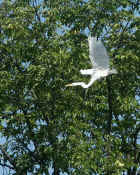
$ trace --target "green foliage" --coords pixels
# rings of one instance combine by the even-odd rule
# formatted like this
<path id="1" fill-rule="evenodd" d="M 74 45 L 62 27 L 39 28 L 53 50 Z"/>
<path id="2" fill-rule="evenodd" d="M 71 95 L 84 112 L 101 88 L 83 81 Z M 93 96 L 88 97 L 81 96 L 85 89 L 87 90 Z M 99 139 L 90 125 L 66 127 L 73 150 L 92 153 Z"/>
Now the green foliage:
<path id="1" fill-rule="evenodd" d="M 140 77 L 140 18 L 139 13 L 140 5 L 139 1 L 94 0 L 52 0 L 44 0 L 12 1 L 8 0 L 0 3 L 0 119 L 1 123 L 0 128 L 0 133 L 5 139 L 4 143 L 0 145 L 1 166 L 12 170 L 10 174 L 27 174 L 27 172 L 39 175 L 48 174 L 51 167 L 54 175 L 60 175 L 61 172 L 73 175 L 92 175 L 90 174 L 118 175 L 125 172 L 129 175 L 136 174 L 140 160 L 140 145 L 138 140 L 140 129 L 139 124 L 140 118 L 139 114 L 140 108 Z M 87 90 L 80 87 L 66 88 L 65 85 L 69 82 L 80 80 L 88 81 L 88 77 L 82 77 L 79 73 L 80 69 L 90 68 L 88 52 L 88 47 L 87 38 L 88 32 L 102 38 L 109 52 L 111 59 L 111 65 L 117 69 L 118 74 L 110 76 L 95 82 L 92 87 Z"/>

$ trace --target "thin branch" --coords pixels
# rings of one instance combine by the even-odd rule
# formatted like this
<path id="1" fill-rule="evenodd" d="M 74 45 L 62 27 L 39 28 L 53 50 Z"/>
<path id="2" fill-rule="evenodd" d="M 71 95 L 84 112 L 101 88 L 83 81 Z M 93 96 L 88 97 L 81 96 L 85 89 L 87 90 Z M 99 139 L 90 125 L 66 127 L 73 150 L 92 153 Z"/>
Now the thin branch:
<path id="1" fill-rule="evenodd" d="M 108 124 L 108 134 L 110 134 L 112 126 L 112 120 L 113 116 L 112 112 L 113 114 L 112 109 L 112 98 L 111 85 L 110 81 L 107 77 L 107 81 L 108 93 L 108 101 L 109 111 Z"/>
<path id="2" fill-rule="evenodd" d="M 58 167 L 57 167 L 55 162 L 53 163 L 54 173 L 52 174 L 57 175 L 61 174 L 60 173 L 60 171 Z"/>

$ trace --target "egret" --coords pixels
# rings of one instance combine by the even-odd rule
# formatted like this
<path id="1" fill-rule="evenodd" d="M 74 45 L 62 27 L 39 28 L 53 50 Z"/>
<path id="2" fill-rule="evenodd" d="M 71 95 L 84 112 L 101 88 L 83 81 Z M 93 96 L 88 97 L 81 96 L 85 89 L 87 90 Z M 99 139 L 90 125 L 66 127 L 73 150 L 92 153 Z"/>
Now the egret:
<path id="1" fill-rule="evenodd" d="M 92 69 L 82 70 L 80 70 L 80 73 L 83 75 L 90 75 L 91 77 L 91 78 L 88 84 L 86 84 L 83 82 L 77 82 L 65 85 L 68 86 L 82 86 L 83 88 L 87 88 L 91 86 L 95 81 L 103 77 L 105 77 L 109 75 L 110 74 L 115 74 L 117 73 L 116 69 L 110 69 L 109 64 L 109 57 L 107 53 L 106 49 L 101 41 L 96 39 L 98 38 L 90 36 L 88 37 L 89 51 L 89 55 L 92 66 Z"/>

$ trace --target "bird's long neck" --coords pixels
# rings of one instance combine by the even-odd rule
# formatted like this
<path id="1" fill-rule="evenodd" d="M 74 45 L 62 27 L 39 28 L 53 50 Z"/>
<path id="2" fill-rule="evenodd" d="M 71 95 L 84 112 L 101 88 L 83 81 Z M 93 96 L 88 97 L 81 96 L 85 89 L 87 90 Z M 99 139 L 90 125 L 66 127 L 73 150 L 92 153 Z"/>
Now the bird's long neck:
<path id="1" fill-rule="evenodd" d="M 82 87 L 87 85 L 83 82 L 76 82 L 71 84 L 73 85 L 71 86 L 82 86 Z"/>

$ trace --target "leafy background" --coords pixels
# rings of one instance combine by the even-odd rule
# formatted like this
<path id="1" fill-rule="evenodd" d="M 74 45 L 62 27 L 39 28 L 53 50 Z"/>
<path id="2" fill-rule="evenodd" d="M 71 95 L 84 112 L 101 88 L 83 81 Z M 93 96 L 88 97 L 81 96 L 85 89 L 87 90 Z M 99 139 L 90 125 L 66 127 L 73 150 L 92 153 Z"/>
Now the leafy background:
<path id="1" fill-rule="evenodd" d="M 0 2 L 0 122 L 0 131 L 2 139 L 0 146 L 0 162 L 2 173 L 16 175 L 23 174 L 50 175 L 50 167 L 53 175 L 59 175 L 63 173 L 71 175 L 89 175 L 94 174 L 107 175 L 111 174 L 116 175 L 122 174 L 135 175 L 139 173 L 140 151 L 139 137 L 140 127 L 140 117 L 139 113 L 140 109 L 140 44 L 140 2 L 136 0 L 111 1 L 107 0 L 60 0 L 41 0 L 13 1 L 8 0 Z M 82 77 L 79 72 L 80 69 L 90 68 L 87 37 L 89 33 L 102 39 L 108 51 L 111 60 L 110 65 L 116 68 L 119 73 L 102 79 L 95 82 L 92 87 L 87 90 L 80 87 L 66 88 L 65 85 L 76 80 L 88 81 L 90 77 Z"/>

